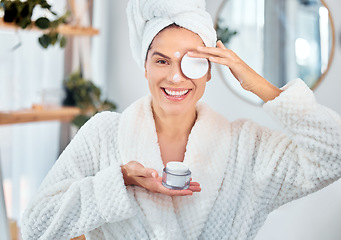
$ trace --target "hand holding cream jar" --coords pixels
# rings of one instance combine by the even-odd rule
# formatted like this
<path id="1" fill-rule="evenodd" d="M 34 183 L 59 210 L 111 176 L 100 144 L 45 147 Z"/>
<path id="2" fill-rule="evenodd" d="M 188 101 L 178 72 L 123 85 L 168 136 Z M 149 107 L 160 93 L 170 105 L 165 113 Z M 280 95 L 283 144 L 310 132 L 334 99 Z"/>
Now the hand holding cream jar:
<path id="1" fill-rule="evenodd" d="M 175 190 L 179 190 L 188 189 L 189 185 L 190 185 L 191 173 L 188 167 L 184 164 L 182 162 L 172 161 L 173 162 L 168 162 L 165 168 L 163 169 L 162 184 L 167 188 Z"/>

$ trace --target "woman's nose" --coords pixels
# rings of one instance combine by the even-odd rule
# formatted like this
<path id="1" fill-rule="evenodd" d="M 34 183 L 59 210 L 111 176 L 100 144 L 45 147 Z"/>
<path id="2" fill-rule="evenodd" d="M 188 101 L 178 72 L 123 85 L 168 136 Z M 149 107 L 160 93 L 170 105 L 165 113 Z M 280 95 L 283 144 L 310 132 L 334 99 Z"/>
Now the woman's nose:
<path id="1" fill-rule="evenodd" d="M 183 74 L 182 73 L 180 66 L 176 66 L 178 67 L 174 67 L 173 71 L 170 71 L 170 73 L 168 77 L 169 81 L 173 82 L 174 83 L 178 83 L 185 80 L 185 78 Z"/>
<path id="2" fill-rule="evenodd" d="M 175 75 L 174 75 L 172 80 L 174 80 L 172 81 L 176 83 L 181 81 L 181 78 L 179 74 L 175 73 Z"/>

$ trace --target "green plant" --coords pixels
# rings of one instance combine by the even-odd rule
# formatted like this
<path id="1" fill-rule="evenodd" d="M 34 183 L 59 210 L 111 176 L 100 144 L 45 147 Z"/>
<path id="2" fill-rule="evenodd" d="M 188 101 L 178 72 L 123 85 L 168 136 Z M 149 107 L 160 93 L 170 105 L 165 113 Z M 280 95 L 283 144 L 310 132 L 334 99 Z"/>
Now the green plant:
<path id="1" fill-rule="evenodd" d="M 76 72 L 72 73 L 66 78 L 64 82 L 64 86 L 66 91 L 66 97 L 63 104 L 67 106 L 78 106 L 81 110 L 81 114 L 77 116 L 73 121 L 73 124 L 80 128 L 91 116 L 99 112 L 107 110 L 112 111 L 116 109 L 116 105 L 108 100 L 101 101 L 101 90 L 92 82 L 83 78 L 79 70 Z"/>
<path id="2" fill-rule="evenodd" d="M 223 24 L 221 19 L 219 19 L 216 25 L 216 30 L 218 39 L 222 41 L 224 45 L 228 44 L 234 35 L 235 36 L 238 32 L 235 30 L 231 30 L 227 27 L 223 26 L 225 24 Z"/>
<path id="3" fill-rule="evenodd" d="M 25 29 L 34 25 L 43 30 L 45 30 L 44 34 L 38 39 L 39 42 L 42 47 L 46 48 L 50 45 L 55 45 L 58 41 L 61 48 L 66 45 L 66 38 L 57 32 L 57 28 L 60 24 L 65 23 L 69 15 L 69 12 L 67 12 L 60 17 L 52 21 L 45 17 L 39 17 L 34 23 L 32 20 L 32 14 L 35 7 L 39 6 L 43 9 L 49 12 L 57 17 L 56 13 L 52 11 L 52 5 L 48 4 L 46 0 L 29 0 L 25 1 L 17 0 L 0 0 L 0 8 L 4 8 L 4 21 L 10 23 L 14 23 L 23 29 Z"/>

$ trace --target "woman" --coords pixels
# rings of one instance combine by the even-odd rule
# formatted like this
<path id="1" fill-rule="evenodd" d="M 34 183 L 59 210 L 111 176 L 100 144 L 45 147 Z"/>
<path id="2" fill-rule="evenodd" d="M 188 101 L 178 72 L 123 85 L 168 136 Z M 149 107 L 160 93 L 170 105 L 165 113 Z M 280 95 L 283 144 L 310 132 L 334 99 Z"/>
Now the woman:
<path id="1" fill-rule="evenodd" d="M 218 41 L 215 48 L 212 43 L 212 23 L 204 9 L 204 1 L 194 0 L 169 1 L 165 0 L 131 0 L 128 7 L 133 53 L 139 64 L 144 68 L 151 95 L 135 102 L 121 114 L 108 112 L 97 114 L 81 129 L 60 157 L 44 181 L 36 197 L 32 200 L 23 217 L 23 239 L 68 239 L 85 234 L 87 239 L 253 239 L 269 213 L 284 203 L 318 190 L 341 177 L 341 121 L 339 116 L 330 110 L 317 104 L 310 89 L 300 80 L 293 81 L 282 89 L 278 89 L 252 70 L 235 54 Z M 244 89 L 252 92 L 264 100 L 264 108 L 287 129 L 285 133 L 274 132 L 246 120 L 230 122 L 204 104 L 198 102 L 204 93 L 206 84 L 211 78 L 210 70 L 201 78 L 193 80 L 184 75 L 181 66 L 181 60 L 187 54 L 194 58 L 205 58 L 214 63 L 227 65 Z M 162 186 L 160 175 L 168 161 L 182 161 L 189 167 L 194 181 L 187 190 L 171 190 Z M 193 25 L 188 19 L 195 19 Z"/>

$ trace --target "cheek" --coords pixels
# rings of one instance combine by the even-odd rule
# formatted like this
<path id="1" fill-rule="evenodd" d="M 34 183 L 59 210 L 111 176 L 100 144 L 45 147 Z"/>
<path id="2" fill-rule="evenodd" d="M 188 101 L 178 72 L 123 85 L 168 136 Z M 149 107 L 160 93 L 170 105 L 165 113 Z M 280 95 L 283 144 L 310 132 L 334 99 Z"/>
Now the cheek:
<path id="1" fill-rule="evenodd" d="M 147 79 L 150 91 L 155 91 L 155 89 L 159 89 L 161 86 L 161 84 L 164 80 L 165 79 L 164 74 L 162 71 L 158 71 L 149 69 L 149 72 L 147 69 L 147 74 L 146 79 Z"/>
<path id="2" fill-rule="evenodd" d="M 164 80 L 167 75 L 166 71 L 164 69 L 156 68 L 158 67 L 147 66 L 146 69 L 145 76 L 148 81 L 157 82 Z"/>
<path id="3" fill-rule="evenodd" d="M 206 86 L 206 77 L 205 79 L 195 80 L 195 84 L 197 88 L 197 90 L 199 94 L 203 94 L 205 90 Z"/>
<path id="4" fill-rule="evenodd" d="M 148 81 L 155 82 L 155 83 L 161 81 L 163 79 L 163 75 L 164 75 L 162 72 L 158 71 L 152 71 L 148 73 L 147 76 Z"/>

